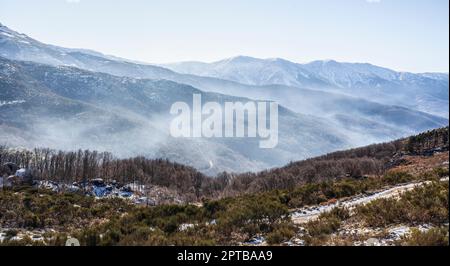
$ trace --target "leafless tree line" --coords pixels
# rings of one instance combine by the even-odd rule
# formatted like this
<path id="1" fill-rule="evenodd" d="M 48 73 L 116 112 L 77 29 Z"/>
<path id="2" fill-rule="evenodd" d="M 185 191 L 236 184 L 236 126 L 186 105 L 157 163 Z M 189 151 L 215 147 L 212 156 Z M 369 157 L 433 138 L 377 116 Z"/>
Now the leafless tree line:
<path id="1" fill-rule="evenodd" d="M 193 168 L 163 159 L 151 159 L 140 157 L 125 159 L 117 159 L 111 153 L 85 150 L 66 152 L 43 148 L 31 150 L 14 150 L 0 145 L 0 165 L 11 162 L 16 164 L 20 167 L 31 169 L 34 179 L 41 180 L 50 180 L 63 183 L 84 182 L 96 178 L 101 178 L 107 181 L 115 180 L 120 183 L 136 182 L 147 185 L 156 185 L 166 187 L 191 196 L 197 199 L 204 197 L 232 196 L 249 192 L 261 192 L 276 189 L 291 189 L 301 184 L 345 177 L 358 178 L 368 175 L 382 175 L 395 154 L 407 152 L 416 153 L 435 148 L 443 148 L 448 150 L 448 127 L 431 131 L 412 137 L 387 143 L 377 144 L 359 148 L 336 152 L 310 159 L 291 163 L 283 167 L 264 171 L 257 173 L 246 173 L 240 174 L 222 173 L 213 178 L 204 175 Z"/>

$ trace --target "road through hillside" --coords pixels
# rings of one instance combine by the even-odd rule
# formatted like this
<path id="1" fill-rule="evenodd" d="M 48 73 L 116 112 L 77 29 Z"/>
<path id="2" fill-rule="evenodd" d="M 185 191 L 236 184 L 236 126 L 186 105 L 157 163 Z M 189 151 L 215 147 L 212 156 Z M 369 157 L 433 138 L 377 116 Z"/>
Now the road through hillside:
<path id="1" fill-rule="evenodd" d="M 309 206 L 298 209 L 291 212 L 291 216 L 292 220 L 295 224 L 301 224 L 306 223 L 317 218 L 320 214 L 331 211 L 334 207 L 341 207 L 346 208 L 350 210 L 354 208 L 359 205 L 363 205 L 377 199 L 398 197 L 398 196 L 407 191 L 414 189 L 415 187 L 422 186 L 431 182 L 432 181 L 425 181 L 423 182 L 418 182 L 403 184 L 387 189 L 380 191 L 370 195 L 359 195 L 351 198 L 344 201 L 339 201 L 339 199 L 336 203 L 325 205 L 321 205 Z M 442 182 L 449 180 L 449 176 L 441 179 Z"/>

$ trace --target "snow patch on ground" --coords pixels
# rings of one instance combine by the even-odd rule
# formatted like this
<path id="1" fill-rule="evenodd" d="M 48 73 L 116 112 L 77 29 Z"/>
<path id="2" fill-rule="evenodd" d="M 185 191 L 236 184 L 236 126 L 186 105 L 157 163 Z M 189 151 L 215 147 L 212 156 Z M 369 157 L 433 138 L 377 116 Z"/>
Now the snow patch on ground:
<path id="1" fill-rule="evenodd" d="M 310 221 L 318 218 L 320 214 L 328 212 L 332 210 L 337 207 L 343 208 L 352 209 L 359 205 L 364 205 L 370 202 L 378 199 L 398 197 L 401 194 L 405 192 L 413 189 L 419 186 L 425 185 L 430 183 L 432 181 L 427 181 L 423 182 L 410 183 L 396 186 L 373 194 L 366 195 L 359 195 L 347 200 L 343 201 L 339 201 L 339 200 L 334 203 L 326 205 L 312 206 L 302 208 L 295 211 L 291 214 L 292 219 L 294 223 L 299 224 L 306 223 Z M 441 179 L 442 182 L 450 180 L 447 176 L 446 178 Z"/>
<path id="2" fill-rule="evenodd" d="M 0 107 L 10 105 L 14 105 L 23 103 L 27 102 L 24 100 L 16 100 L 12 101 L 0 101 Z"/>

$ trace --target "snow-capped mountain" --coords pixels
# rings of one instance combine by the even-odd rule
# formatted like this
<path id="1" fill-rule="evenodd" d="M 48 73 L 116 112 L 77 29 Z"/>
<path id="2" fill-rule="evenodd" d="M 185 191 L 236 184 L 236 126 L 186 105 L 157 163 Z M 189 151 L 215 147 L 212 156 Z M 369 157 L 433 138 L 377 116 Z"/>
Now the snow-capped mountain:
<path id="1" fill-rule="evenodd" d="M 332 61 L 319 63 L 318 61 L 305 66 L 280 59 L 271 59 L 265 60 L 248 57 L 238 57 L 211 64 L 190 62 L 191 63 L 180 63 L 175 70 L 183 72 L 182 68 L 187 68 L 198 75 L 181 74 L 162 67 L 132 62 L 112 56 L 107 56 L 98 52 L 82 49 L 71 49 L 44 44 L 25 35 L 3 26 L 0 29 L 0 55 L 10 59 L 31 61 L 58 66 L 63 65 L 76 67 L 92 71 L 136 78 L 164 79 L 190 85 L 201 90 L 257 99 L 263 99 L 274 100 L 287 107 L 297 112 L 315 114 L 320 113 L 327 116 L 340 114 L 328 108 L 325 113 L 315 107 L 327 107 L 323 104 L 324 100 L 335 98 L 335 94 L 340 94 L 340 98 L 346 98 L 351 102 L 360 101 L 353 96 L 360 97 L 370 102 L 377 99 L 381 109 L 388 109 L 390 105 L 402 106 L 448 117 L 445 112 L 448 108 L 448 97 L 445 97 L 445 91 L 436 96 L 432 88 L 425 94 L 421 90 L 413 91 L 411 86 L 404 90 L 400 85 L 390 83 L 376 89 L 342 88 L 330 84 L 325 77 L 329 76 L 334 77 L 335 82 L 345 83 L 342 75 L 334 76 L 329 73 L 337 73 L 339 69 L 351 69 L 344 71 L 353 85 L 362 80 L 362 76 L 375 75 L 385 78 L 391 78 L 397 74 L 393 71 L 364 64 L 343 64 Z M 445 74 L 426 74 L 426 78 L 416 79 L 416 83 L 429 83 L 429 77 L 435 77 L 436 86 L 442 88 L 442 84 L 448 84 L 448 74 L 445 80 Z M 320 98 L 310 97 L 312 91 L 303 88 L 317 88 L 334 92 L 333 94 L 322 94 Z M 271 84 L 300 84 L 302 89 L 297 86 L 293 87 L 274 85 L 257 86 L 242 83 Z M 361 118 L 361 113 L 351 109 L 351 105 L 345 108 L 347 113 L 359 113 L 358 119 L 369 119 L 364 114 Z M 412 133 L 426 128 L 406 127 Z M 206 73 L 215 64 L 214 74 Z M 198 76 L 207 75 L 216 76 L 221 78 Z M 384 123 L 385 118 L 381 117 L 378 121 Z M 402 79 L 410 74 L 404 73 Z M 239 80 L 241 83 L 231 80 Z"/>
<path id="2" fill-rule="evenodd" d="M 133 62 L 125 59 L 107 55 L 94 51 L 86 49 L 78 49 L 66 48 L 42 43 L 21 33 L 16 32 L 1 24 L 0 25 L 0 56 L 13 60 L 30 61 L 52 65 L 60 65 L 77 67 L 93 71 L 100 71 L 107 72 L 109 68 L 113 68 L 119 62 L 123 64 L 133 64 Z M 155 77 L 160 76 L 170 75 L 173 71 L 159 67 L 146 65 L 145 70 L 148 76 L 151 72 Z"/>
<path id="3" fill-rule="evenodd" d="M 333 60 L 317 61 L 306 64 L 300 64 L 281 59 L 260 59 L 242 56 L 211 63 L 191 62 L 185 62 L 163 65 L 166 67 L 181 73 L 220 78 L 251 85 L 282 85 L 331 91 L 360 97 L 385 104 L 406 106 L 430 113 L 448 117 L 448 105 L 449 89 L 448 74 L 440 73 L 427 73 L 419 74 L 399 72 L 365 63 L 341 63 Z"/>
<path id="4" fill-rule="evenodd" d="M 212 77 L 229 80 L 250 85 L 270 85 L 274 84 L 299 86 L 303 87 L 317 85 L 328 85 L 324 81 L 320 80 L 299 65 L 282 59 L 268 59 L 264 60 L 245 56 L 239 56 L 208 64 L 200 62 L 183 62 L 164 65 L 166 67 L 180 73 Z"/>
<path id="5" fill-rule="evenodd" d="M 170 117 L 169 112 L 172 103 L 179 101 L 190 103 L 194 93 L 201 94 L 204 101 L 224 102 L 249 101 L 246 99 L 213 93 L 205 93 L 190 86 L 163 80 L 136 79 L 92 72 L 71 67 L 56 67 L 28 62 L 13 61 L 0 58 L 0 98 L 9 104 L 0 105 L 0 135 L 3 143 L 19 146 L 34 147 L 40 146 L 69 150 L 81 148 L 111 151 L 118 156 L 127 157 L 142 155 L 159 158 L 168 158 L 175 161 L 193 166 L 209 174 L 215 174 L 224 170 L 237 172 L 254 171 L 282 165 L 289 161 L 321 154 L 334 150 L 354 146 L 343 132 L 335 131 L 329 121 L 314 116 L 300 115 L 282 107 L 279 110 L 279 145 L 262 153 L 259 148 L 259 139 L 247 138 L 176 139 L 169 136 Z"/>
<path id="6" fill-rule="evenodd" d="M 333 62 L 312 63 L 306 66 L 279 59 L 264 60 L 246 57 L 240 57 L 222 61 L 217 64 L 214 74 L 208 74 L 212 64 L 191 62 L 168 66 L 173 70 L 159 66 L 138 63 L 88 50 L 66 48 L 45 44 L 0 25 L 0 135 L 3 143 L 30 147 L 45 146 L 61 149 L 85 148 L 110 151 L 122 157 L 141 155 L 167 158 L 196 167 L 210 175 L 222 171 L 251 171 L 283 165 L 290 161 L 298 160 L 336 150 L 395 139 L 429 129 L 448 125 L 448 119 L 406 107 L 410 103 L 421 102 L 435 108 L 443 108 L 448 99 L 431 89 L 426 93 L 413 94 L 414 98 L 404 102 L 398 100 L 412 96 L 390 80 L 386 86 L 372 90 L 392 99 L 383 99 L 377 103 L 369 100 L 367 95 L 356 97 L 349 92 L 361 89 L 357 85 L 367 80 L 367 76 L 379 76 L 378 80 L 393 79 L 397 72 L 363 65 L 346 66 L 344 73 L 353 73 L 355 76 L 338 75 L 341 63 Z M 261 152 L 255 140 L 219 139 L 169 139 L 167 132 L 161 132 L 161 128 L 167 128 L 167 116 L 170 104 L 180 100 L 191 103 L 193 92 L 204 94 L 204 99 L 218 102 L 254 99 L 276 101 L 281 104 L 279 145 L 274 150 Z M 448 82 L 448 75 L 428 73 L 421 75 L 403 73 L 398 79 L 414 80 L 415 84 L 427 85 L 433 79 L 437 88 Z M 395 106 L 385 102 L 403 103 Z M 353 85 L 347 88 L 343 86 L 346 82 Z M 198 75 L 180 73 L 176 71 L 194 73 Z"/>
<path id="7" fill-rule="evenodd" d="M 163 65 L 166 67 L 180 73 L 190 74 L 220 78 L 231 80 L 241 83 L 253 85 L 272 85 L 272 84 L 304 87 L 310 84 L 332 86 L 342 88 L 349 88 L 366 84 L 371 85 L 374 80 L 397 81 L 403 81 L 411 79 L 426 78 L 437 80 L 448 80 L 448 74 L 438 73 L 430 73 L 418 74 L 399 72 L 366 63 L 343 63 L 332 60 L 323 60 L 315 61 L 305 64 L 300 64 L 279 58 L 271 59 L 261 59 L 244 56 L 238 56 L 211 63 L 195 62 L 183 62 Z"/>
<path id="8" fill-rule="evenodd" d="M 448 74 L 438 73 L 430 73 L 418 74 L 398 72 L 368 64 L 342 63 L 330 60 L 326 61 L 317 61 L 306 64 L 299 64 L 281 59 L 262 59 L 240 56 L 213 63 L 187 62 L 160 66 L 138 63 L 93 51 L 82 49 L 70 49 L 41 43 L 25 35 L 14 31 L 5 26 L 0 26 L 0 55 L 9 59 L 31 61 L 47 64 L 72 66 L 93 71 L 137 78 L 165 79 L 193 86 L 202 90 L 230 94 L 235 94 L 246 97 L 254 97 L 245 91 L 255 91 L 266 85 L 285 85 L 295 87 L 329 91 L 353 97 L 357 97 L 387 105 L 397 105 L 448 118 L 449 105 Z"/>

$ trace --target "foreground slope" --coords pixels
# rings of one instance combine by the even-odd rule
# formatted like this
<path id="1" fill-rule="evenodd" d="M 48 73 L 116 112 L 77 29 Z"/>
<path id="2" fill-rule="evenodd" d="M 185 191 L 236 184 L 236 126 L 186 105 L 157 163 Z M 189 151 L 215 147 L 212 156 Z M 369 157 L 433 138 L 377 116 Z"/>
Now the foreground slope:
<path id="1" fill-rule="evenodd" d="M 63 245 L 69 236 L 78 238 L 83 245 L 281 245 L 448 245 L 448 127 L 390 143 L 335 153 L 309 160 L 307 165 L 314 166 L 322 162 L 320 169 L 322 179 L 313 178 L 305 183 L 295 183 L 284 189 L 280 189 L 284 184 L 274 184 L 276 188 L 264 187 L 257 193 L 239 190 L 239 185 L 252 180 L 247 176 L 236 176 L 223 183 L 210 183 L 212 189 L 245 192 L 239 196 L 216 199 L 224 195 L 217 194 L 194 204 L 162 205 L 152 207 L 132 204 L 130 201 L 116 198 L 94 198 L 80 193 L 54 192 L 38 187 L 12 187 L 0 191 L 0 243 L 6 245 Z M 375 196 L 380 193 L 405 187 L 414 184 L 415 188 L 395 197 L 383 198 L 346 208 L 344 203 Z M 332 205 L 338 207 L 322 213 L 316 218 L 300 224 L 295 223 L 295 218 L 307 211 L 321 210 Z M 0 150 L 3 158 L 7 157 L 25 165 L 30 157 L 28 153 L 10 153 L 6 150 Z M 268 171 L 277 174 L 281 183 L 289 173 L 294 173 L 306 162 L 298 162 L 285 167 L 285 171 Z M 166 169 L 170 173 L 183 168 L 163 161 L 153 161 L 150 168 Z M 338 165 L 353 165 L 351 173 L 342 175 L 334 170 Z M 368 158 L 383 164 L 377 169 L 366 162 L 362 164 L 360 158 Z M 258 173 L 259 179 L 266 179 L 268 186 L 272 180 L 264 173 Z M 307 176 L 299 173 L 298 180 L 308 180 Z M 194 170 L 184 168 L 185 175 Z M 133 168 L 125 165 L 124 170 Z M 343 205 L 335 204 L 342 201 Z"/>

